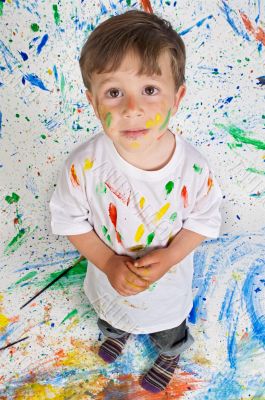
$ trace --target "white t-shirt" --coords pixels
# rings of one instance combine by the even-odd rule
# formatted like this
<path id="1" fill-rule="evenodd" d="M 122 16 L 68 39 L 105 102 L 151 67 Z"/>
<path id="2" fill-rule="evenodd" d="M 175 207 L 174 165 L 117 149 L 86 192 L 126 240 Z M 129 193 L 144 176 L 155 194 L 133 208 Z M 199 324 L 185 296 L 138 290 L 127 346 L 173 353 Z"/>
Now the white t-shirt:
<path id="1" fill-rule="evenodd" d="M 170 240 L 182 227 L 211 238 L 218 238 L 221 222 L 220 206 L 222 199 L 222 194 L 214 175 L 203 155 L 179 134 L 175 134 L 176 144 L 175 150 L 169 162 L 161 169 L 154 171 L 142 170 L 130 164 L 120 156 L 110 138 L 101 132 L 75 149 L 66 160 L 49 204 L 51 215 L 51 226 L 53 235 L 72 235 L 85 233 L 94 230 L 104 243 L 117 253 L 137 258 L 155 249 L 167 246 Z M 115 327 L 131 333 L 150 333 L 176 327 L 187 317 L 192 307 L 193 251 L 181 261 L 171 268 L 165 275 L 146 290 L 135 295 L 126 297 L 119 295 L 109 282 L 107 276 L 97 267 L 89 262 L 84 283 L 84 290 L 90 302 L 99 316 Z"/>

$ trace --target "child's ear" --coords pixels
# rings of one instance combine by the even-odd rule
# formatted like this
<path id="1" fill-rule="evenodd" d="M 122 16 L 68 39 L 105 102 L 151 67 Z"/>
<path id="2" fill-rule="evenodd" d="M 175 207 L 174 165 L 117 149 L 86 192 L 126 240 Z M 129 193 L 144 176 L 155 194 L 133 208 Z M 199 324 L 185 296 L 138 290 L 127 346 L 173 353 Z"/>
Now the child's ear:
<path id="1" fill-rule="evenodd" d="M 100 119 L 99 116 L 95 100 L 93 96 L 92 92 L 91 92 L 88 90 L 86 90 L 85 93 L 88 101 L 91 105 L 92 106 L 94 111 L 97 118 Z"/>
<path id="2" fill-rule="evenodd" d="M 187 85 L 183 84 L 177 89 L 179 90 L 175 93 L 174 106 L 171 115 L 174 115 L 177 111 L 180 103 L 184 96 L 185 96 L 186 92 L 186 86 Z"/>

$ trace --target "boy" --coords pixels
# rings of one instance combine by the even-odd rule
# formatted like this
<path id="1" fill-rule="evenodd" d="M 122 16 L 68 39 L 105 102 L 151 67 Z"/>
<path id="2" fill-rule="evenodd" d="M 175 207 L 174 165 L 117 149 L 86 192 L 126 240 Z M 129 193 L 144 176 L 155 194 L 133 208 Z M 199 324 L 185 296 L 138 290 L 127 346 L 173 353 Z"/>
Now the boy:
<path id="1" fill-rule="evenodd" d="M 104 21 L 93 31 L 83 47 L 79 61 L 87 97 L 103 127 L 102 132 L 76 148 L 67 159 L 50 202 L 52 233 L 60 235 L 66 235 L 70 241 L 90 262 L 84 284 L 84 290 L 99 317 L 98 326 L 107 338 L 99 348 L 99 355 L 108 363 L 115 361 L 122 351 L 130 334 L 149 334 L 159 353 L 153 365 L 141 380 L 142 387 L 154 393 L 164 390 L 172 378 L 181 353 L 191 345 L 193 339 L 185 322 L 192 306 L 193 251 L 207 237 L 218 238 L 221 221 L 219 209 L 222 197 L 218 184 L 205 158 L 179 134 L 173 133 L 167 128 L 170 118 L 175 115 L 181 100 L 185 94 L 185 47 L 183 41 L 168 22 L 153 14 L 132 10 Z"/>

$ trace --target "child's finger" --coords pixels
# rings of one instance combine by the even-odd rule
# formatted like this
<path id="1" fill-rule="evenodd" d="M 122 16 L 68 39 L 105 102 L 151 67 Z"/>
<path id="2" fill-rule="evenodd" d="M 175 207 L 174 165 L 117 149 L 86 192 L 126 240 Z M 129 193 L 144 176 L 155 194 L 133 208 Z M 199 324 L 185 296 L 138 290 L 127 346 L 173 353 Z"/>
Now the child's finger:
<path id="1" fill-rule="evenodd" d="M 150 267 L 141 267 L 139 268 L 135 267 L 130 263 L 127 265 L 130 270 L 135 274 L 145 280 L 148 280 L 148 276 L 150 275 Z"/>

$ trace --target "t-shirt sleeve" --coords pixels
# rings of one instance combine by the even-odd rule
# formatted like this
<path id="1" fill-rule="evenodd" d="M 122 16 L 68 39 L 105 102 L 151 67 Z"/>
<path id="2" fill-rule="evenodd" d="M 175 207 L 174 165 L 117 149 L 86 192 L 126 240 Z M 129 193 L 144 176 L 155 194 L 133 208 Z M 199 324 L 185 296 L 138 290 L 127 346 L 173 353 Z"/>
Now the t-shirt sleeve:
<path id="1" fill-rule="evenodd" d="M 183 228 L 190 230 L 207 237 L 216 238 L 219 236 L 222 219 L 221 216 L 220 208 L 222 201 L 222 193 L 217 181 L 212 170 L 207 166 L 205 170 L 207 170 L 196 191 L 194 200 L 191 208 L 185 216 L 183 222 Z"/>
<path id="2" fill-rule="evenodd" d="M 51 229 L 53 234 L 62 235 L 71 235 L 87 233 L 93 229 L 92 213 L 86 193 L 85 180 L 84 174 L 81 165 L 66 160 L 64 164 L 58 180 L 56 188 L 52 195 L 49 203 L 49 207 L 51 215 Z"/>

